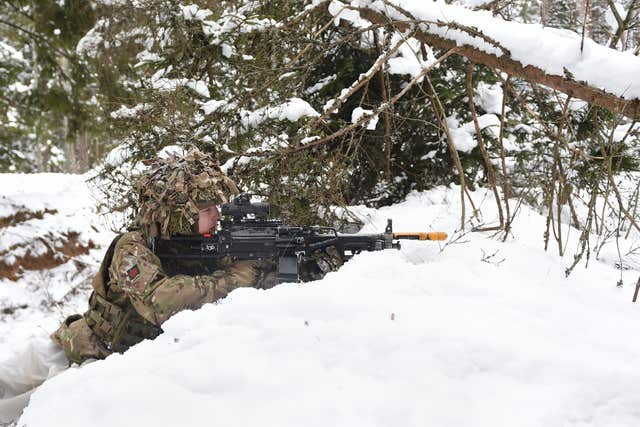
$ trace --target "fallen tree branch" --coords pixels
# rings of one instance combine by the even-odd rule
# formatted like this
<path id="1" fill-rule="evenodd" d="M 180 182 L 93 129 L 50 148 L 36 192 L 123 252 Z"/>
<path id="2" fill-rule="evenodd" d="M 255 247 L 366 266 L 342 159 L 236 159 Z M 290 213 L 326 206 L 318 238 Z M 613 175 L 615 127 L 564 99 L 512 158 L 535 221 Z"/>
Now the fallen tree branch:
<path id="1" fill-rule="evenodd" d="M 524 65 L 518 61 L 512 59 L 507 55 L 498 56 L 484 52 L 474 47 L 464 44 L 459 47 L 456 42 L 418 29 L 413 37 L 426 44 L 441 49 L 449 50 L 458 47 L 456 53 L 467 58 L 472 62 L 485 65 L 505 72 L 513 77 L 519 77 L 531 82 L 555 89 L 572 97 L 623 115 L 633 119 L 640 119 L 640 99 L 627 99 L 590 86 L 585 83 L 576 81 L 567 76 L 551 75 L 539 68 L 531 65 Z M 385 24 L 401 32 L 415 28 L 420 21 L 391 20 L 383 14 L 367 8 L 353 8 L 358 10 L 361 16 L 374 24 Z"/>

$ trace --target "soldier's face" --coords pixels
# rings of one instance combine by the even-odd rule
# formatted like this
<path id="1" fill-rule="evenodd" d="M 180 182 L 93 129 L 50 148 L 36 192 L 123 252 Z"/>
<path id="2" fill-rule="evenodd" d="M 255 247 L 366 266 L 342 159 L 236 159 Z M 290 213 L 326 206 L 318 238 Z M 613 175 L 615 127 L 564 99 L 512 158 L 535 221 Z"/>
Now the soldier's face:
<path id="1" fill-rule="evenodd" d="M 215 205 L 210 205 L 212 206 L 205 207 L 199 210 L 198 221 L 198 232 L 201 234 L 209 233 L 216 228 L 218 222 L 221 217 L 219 211 Z"/>

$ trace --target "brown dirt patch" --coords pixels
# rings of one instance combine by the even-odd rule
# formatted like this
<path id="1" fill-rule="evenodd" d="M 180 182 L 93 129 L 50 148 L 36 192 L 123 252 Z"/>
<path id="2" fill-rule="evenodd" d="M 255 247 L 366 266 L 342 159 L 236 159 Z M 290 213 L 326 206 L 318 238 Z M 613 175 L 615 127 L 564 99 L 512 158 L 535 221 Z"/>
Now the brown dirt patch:
<path id="1" fill-rule="evenodd" d="M 54 209 L 46 209 L 42 211 L 37 211 L 21 210 L 12 215 L 5 217 L 0 217 L 0 228 L 4 228 L 16 225 L 20 223 L 34 218 L 38 219 L 42 219 L 45 214 L 56 214 L 59 212 Z"/>
<path id="2" fill-rule="evenodd" d="M 11 315 L 15 313 L 16 311 L 28 308 L 28 304 L 23 304 L 23 305 L 7 307 L 2 309 L 0 312 L 0 314 L 7 315 Z"/>
<path id="3" fill-rule="evenodd" d="M 75 232 L 64 233 L 62 241 L 50 242 L 43 238 L 39 238 L 49 249 L 46 253 L 36 256 L 27 251 L 26 255 L 22 257 L 17 257 L 14 263 L 10 265 L 0 261 L 0 279 L 6 278 L 15 281 L 19 279 L 25 270 L 38 270 L 51 269 L 65 263 L 75 256 L 86 254 L 92 249 L 96 247 L 95 243 L 90 240 L 86 246 L 79 243 L 79 234 Z"/>

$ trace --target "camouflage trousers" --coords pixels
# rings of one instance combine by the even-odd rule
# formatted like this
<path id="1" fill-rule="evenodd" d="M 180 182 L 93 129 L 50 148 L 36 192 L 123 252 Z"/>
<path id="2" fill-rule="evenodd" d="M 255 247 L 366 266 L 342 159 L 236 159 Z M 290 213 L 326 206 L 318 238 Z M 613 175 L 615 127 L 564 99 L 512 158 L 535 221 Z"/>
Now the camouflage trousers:
<path id="1" fill-rule="evenodd" d="M 11 423 L 17 420 L 28 403 L 31 395 L 40 384 L 68 368 L 68 361 L 63 350 L 48 337 L 33 338 L 25 347 L 6 358 L 0 360 L 0 425 Z"/>
<path id="2" fill-rule="evenodd" d="M 104 346 L 99 339 L 90 328 L 85 318 L 81 315 L 76 314 L 66 318 L 59 328 L 50 336 L 56 344 L 63 349 L 69 362 L 80 364 L 87 360 L 103 359 L 107 357 L 110 353 Z"/>

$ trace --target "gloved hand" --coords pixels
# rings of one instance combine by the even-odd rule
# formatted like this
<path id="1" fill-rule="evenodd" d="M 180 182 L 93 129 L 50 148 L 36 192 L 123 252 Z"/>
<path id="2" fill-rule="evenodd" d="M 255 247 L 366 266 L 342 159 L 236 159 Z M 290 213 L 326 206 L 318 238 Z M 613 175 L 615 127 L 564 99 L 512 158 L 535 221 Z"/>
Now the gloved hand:
<path id="1" fill-rule="evenodd" d="M 231 278 L 236 285 L 236 287 L 245 287 L 249 286 L 254 287 L 261 288 L 260 284 L 264 278 L 263 276 L 268 272 L 274 270 L 275 268 L 270 260 L 243 260 L 241 261 L 236 261 L 231 264 L 225 269 L 227 276 Z"/>
<path id="2" fill-rule="evenodd" d="M 251 261 L 253 270 L 256 274 L 253 284 L 250 286 L 260 289 L 270 289 L 278 283 L 277 278 L 276 264 L 270 259 L 267 259 L 259 261 Z"/>
<path id="3" fill-rule="evenodd" d="M 326 273 L 337 270 L 344 262 L 341 255 L 334 245 L 329 247 L 315 251 L 304 259 L 301 266 L 300 276 L 303 281 L 319 280 L 323 278 Z"/>

